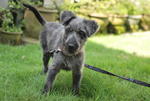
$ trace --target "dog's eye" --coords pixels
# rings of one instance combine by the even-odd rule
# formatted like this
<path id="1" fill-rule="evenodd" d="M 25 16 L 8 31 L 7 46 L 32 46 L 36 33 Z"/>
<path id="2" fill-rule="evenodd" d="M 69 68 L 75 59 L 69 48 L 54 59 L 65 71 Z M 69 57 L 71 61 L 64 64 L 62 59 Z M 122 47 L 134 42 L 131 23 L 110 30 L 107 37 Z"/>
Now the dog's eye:
<path id="1" fill-rule="evenodd" d="M 85 32 L 81 31 L 77 32 L 79 33 L 79 35 L 81 38 L 82 39 L 86 38 L 86 36 Z"/>

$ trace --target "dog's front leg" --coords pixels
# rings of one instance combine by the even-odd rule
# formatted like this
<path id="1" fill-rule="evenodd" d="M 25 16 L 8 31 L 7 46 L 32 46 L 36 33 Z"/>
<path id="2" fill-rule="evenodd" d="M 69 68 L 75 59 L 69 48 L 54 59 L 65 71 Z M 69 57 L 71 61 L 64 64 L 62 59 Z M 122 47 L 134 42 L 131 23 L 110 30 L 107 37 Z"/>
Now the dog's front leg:
<path id="1" fill-rule="evenodd" d="M 48 74 L 46 82 L 44 86 L 43 93 L 47 93 L 52 87 L 53 81 L 54 81 L 57 74 L 60 70 L 62 66 L 63 67 L 64 66 L 63 62 L 64 60 L 62 55 L 60 51 L 59 53 L 54 53 L 53 57 L 53 61 L 51 66 L 49 67 Z"/>
<path id="2" fill-rule="evenodd" d="M 73 70 L 72 74 L 73 76 L 73 89 L 72 89 L 74 94 L 77 95 L 75 94 L 79 94 L 80 82 L 82 77 L 82 73 L 81 70 Z"/>
<path id="3" fill-rule="evenodd" d="M 52 87 L 53 81 L 54 81 L 57 74 L 60 70 L 59 69 L 51 68 L 53 69 L 49 69 L 47 78 L 46 82 L 44 86 L 43 93 L 47 93 Z"/>

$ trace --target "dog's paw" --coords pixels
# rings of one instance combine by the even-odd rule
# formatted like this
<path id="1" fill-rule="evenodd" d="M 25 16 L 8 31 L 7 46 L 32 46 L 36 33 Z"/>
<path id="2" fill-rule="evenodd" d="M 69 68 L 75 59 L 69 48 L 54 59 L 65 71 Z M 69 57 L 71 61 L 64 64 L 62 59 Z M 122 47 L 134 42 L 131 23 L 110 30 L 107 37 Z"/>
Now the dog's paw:
<path id="1" fill-rule="evenodd" d="M 47 87 L 45 85 L 43 89 L 41 89 L 41 94 L 43 95 L 47 95 L 48 91 Z"/>
<path id="2" fill-rule="evenodd" d="M 44 89 L 42 89 L 41 92 L 42 95 L 46 95 L 47 93 L 48 92 Z"/>
<path id="3" fill-rule="evenodd" d="M 75 96 L 79 96 L 80 94 L 79 95 L 79 90 L 73 89 L 72 90 L 72 94 Z"/>
<path id="4" fill-rule="evenodd" d="M 48 92 L 46 90 L 42 89 L 41 90 L 41 95 L 47 96 Z"/>
<path id="5" fill-rule="evenodd" d="M 47 84 L 45 84 L 43 89 L 41 91 L 42 95 L 47 95 L 48 93 L 51 89 Z"/>

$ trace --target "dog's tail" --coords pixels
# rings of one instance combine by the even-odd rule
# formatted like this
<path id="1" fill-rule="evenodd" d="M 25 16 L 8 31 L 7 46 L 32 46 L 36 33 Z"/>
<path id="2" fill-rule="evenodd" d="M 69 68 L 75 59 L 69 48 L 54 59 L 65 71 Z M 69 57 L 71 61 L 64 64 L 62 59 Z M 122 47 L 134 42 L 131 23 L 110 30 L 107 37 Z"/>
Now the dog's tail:
<path id="1" fill-rule="evenodd" d="M 27 4 L 23 4 L 23 5 L 31 10 L 34 14 L 40 23 L 43 25 L 47 22 L 46 21 L 40 14 L 37 10 L 36 8 L 32 7 L 32 6 Z"/>

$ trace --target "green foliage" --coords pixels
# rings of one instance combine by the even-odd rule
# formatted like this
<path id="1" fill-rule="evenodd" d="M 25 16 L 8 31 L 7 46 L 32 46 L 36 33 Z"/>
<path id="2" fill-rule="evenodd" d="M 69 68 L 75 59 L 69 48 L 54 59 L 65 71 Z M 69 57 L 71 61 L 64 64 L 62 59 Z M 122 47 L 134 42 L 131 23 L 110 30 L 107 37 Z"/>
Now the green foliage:
<path id="1" fill-rule="evenodd" d="M 3 21 L 2 26 L 3 30 L 8 31 L 6 30 L 10 29 L 9 25 L 13 25 L 13 17 L 10 11 L 8 10 L 3 11 L 6 13 L 3 15 Z"/>
<path id="2" fill-rule="evenodd" d="M 43 0 L 20 0 L 21 3 L 24 3 L 32 5 L 41 6 L 43 5 Z"/>
<path id="3" fill-rule="evenodd" d="M 138 14 L 148 13 L 149 15 L 150 11 L 150 0 L 146 0 L 144 3 L 143 0 L 125 0 L 127 1 L 121 0 L 86 0 L 88 1 L 84 0 L 78 3 L 74 3 L 66 2 L 65 5 L 63 5 L 62 9 L 65 9 L 77 12 L 82 12 L 83 10 L 83 13 L 97 13 L 114 14 L 127 14 L 131 15 Z M 88 12 L 85 12 L 86 11 Z"/>
<path id="4" fill-rule="evenodd" d="M 1 8 L 0 7 L 0 12 L 4 13 L 3 14 L 2 19 L 2 30 L 9 32 L 22 32 L 22 28 L 24 25 L 24 21 L 22 18 L 21 20 L 16 17 L 16 18 L 13 17 L 13 13 L 17 14 L 18 17 L 20 14 L 20 13 L 24 13 L 24 9 L 25 9 L 23 5 L 21 4 L 23 3 L 27 3 L 31 5 L 35 5 L 38 6 L 42 5 L 42 1 L 40 0 L 19 0 L 15 1 L 11 0 L 9 2 L 8 8 L 7 9 Z M 15 21 L 17 22 L 14 22 Z"/>
<path id="5" fill-rule="evenodd" d="M 21 9 L 23 6 L 22 7 L 21 2 L 19 2 L 9 1 L 9 6 L 8 4 L 9 9 Z"/>
<path id="6" fill-rule="evenodd" d="M 0 6 L 0 12 L 2 13 L 5 9 L 6 8 L 1 8 Z"/>
<path id="7" fill-rule="evenodd" d="M 6 10 L 4 15 L 3 16 L 2 29 L 7 32 L 22 32 L 21 28 L 14 25 L 12 13 L 8 10 Z"/>
<path id="8" fill-rule="evenodd" d="M 12 14 L 12 10 L 18 10 L 22 8 L 20 5 L 15 3 L 16 2 L 10 1 L 9 0 L 9 4 L 8 9 L 1 9 L 1 12 L 3 12 L 2 19 L 2 30 L 8 32 L 22 32 L 22 28 L 21 30 L 22 25 L 21 27 L 22 22 L 20 22 L 20 25 L 15 25 L 14 23 L 14 19 Z"/>

